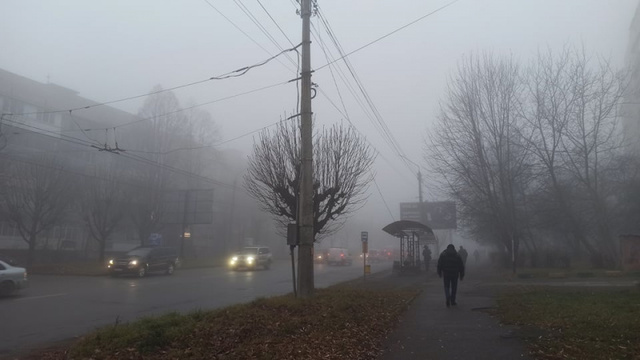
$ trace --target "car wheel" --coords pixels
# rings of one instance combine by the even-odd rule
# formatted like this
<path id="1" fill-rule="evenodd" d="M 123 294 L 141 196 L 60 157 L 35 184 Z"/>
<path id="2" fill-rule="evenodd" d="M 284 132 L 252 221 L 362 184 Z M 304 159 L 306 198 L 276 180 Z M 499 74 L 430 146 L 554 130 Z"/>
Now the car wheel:
<path id="1" fill-rule="evenodd" d="M 15 285 L 13 282 L 9 281 L 6 281 L 0 284 L 0 295 L 4 296 L 12 294 L 15 289 Z"/>
<path id="2" fill-rule="evenodd" d="M 167 267 L 166 272 L 165 270 L 166 275 L 172 275 L 174 272 L 175 268 L 173 264 L 169 264 Z"/>
<path id="3" fill-rule="evenodd" d="M 137 275 L 139 275 L 137 276 L 141 278 L 145 276 L 146 276 L 147 271 L 145 266 L 141 266 L 138 271 Z"/>

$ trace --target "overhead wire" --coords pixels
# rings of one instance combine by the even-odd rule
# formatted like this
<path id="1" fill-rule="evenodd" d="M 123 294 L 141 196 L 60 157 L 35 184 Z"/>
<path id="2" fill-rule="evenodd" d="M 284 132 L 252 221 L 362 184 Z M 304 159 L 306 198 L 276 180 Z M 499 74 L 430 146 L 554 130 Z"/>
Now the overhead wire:
<path id="1" fill-rule="evenodd" d="M 354 50 L 348 53 L 343 54 L 341 57 L 333 60 L 332 63 L 343 59 L 355 53 L 396 33 L 436 13 L 441 11 L 450 6 L 461 0 L 454 0 L 437 9 L 422 16 L 413 21 L 398 28 Z M 314 69 L 317 71 L 322 69 L 331 64 L 328 63 Z"/>
<path id="2" fill-rule="evenodd" d="M 244 75 L 254 68 L 262 66 L 282 55 L 292 51 L 296 51 L 303 44 L 300 44 L 291 48 L 284 49 L 278 53 L 264 60 L 249 66 L 245 66 L 218 76 L 214 76 L 206 79 L 189 83 L 155 91 L 145 94 L 137 95 L 110 101 L 79 107 L 61 110 L 41 111 L 13 114 L 12 115 L 50 114 L 57 113 L 70 112 L 89 109 L 95 107 L 108 105 L 116 103 L 154 95 L 203 83 L 215 80 L 221 80 L 243 76 Z"/>
<path id="3" fill-rule="evenodd" d="M 278 42 L 257 18 L 240 0 L 233 0 L 234 2 L 256 26 L 267 38 L 277 49 L 282 50 L 282 46 Z M 287 55 L 284 56 L 295 66 L 296 65 L 294 61 Z"/>

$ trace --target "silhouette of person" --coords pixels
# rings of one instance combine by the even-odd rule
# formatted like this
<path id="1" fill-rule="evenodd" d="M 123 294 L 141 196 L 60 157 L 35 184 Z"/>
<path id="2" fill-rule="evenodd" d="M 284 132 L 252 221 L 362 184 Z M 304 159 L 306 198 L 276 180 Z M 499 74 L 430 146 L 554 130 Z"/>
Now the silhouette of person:
<path id="1" fill-rule="evenodd" d="M 461 246 L 460 245 L 458 252 L 458 253 L 462 259 L 464 265 L 466 265 L 467 258 L 468 256 L 468 252 Z"/>
<path id="2" fill-rule="evenodd" d="M 437 272 L 439 277 L 443 278 L 445 295 L 446 297 L 446 306 L 457 305 L 456 300 L 458 278 L 462 281 L 465 275 L 465 268 L 463 260 L 456 250 L 453 244 L 449 244 L 445 250 L 440 254 L 437 266 Z"/>
<path id="3" fill-rule="evenodd" d="M 425 271 L 429 271 L 430 262 L 432 258 L 432 254 L 431 251 L 427 245 L 424 245 L 423 251 L 422 253 L 425 265 Z"/>

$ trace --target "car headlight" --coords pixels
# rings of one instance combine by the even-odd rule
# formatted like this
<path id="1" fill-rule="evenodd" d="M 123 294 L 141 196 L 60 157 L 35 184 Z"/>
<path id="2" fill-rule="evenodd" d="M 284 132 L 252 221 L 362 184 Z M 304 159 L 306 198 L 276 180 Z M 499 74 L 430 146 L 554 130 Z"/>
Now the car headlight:
<path id="1" fill-rule="evenodd" d="M 108 263 L 110 264 L 108 265 L 114 265 L 114 260 L 112 259 L 110 259 Z"/>
<path id="2" fill-rule="evenodd" d="M 237 256 L 233 256 L 235 257 L 232 257 L 231 261 L 234 262 L 238 261 L 238 257 Z"/>
<path id="3" fill-rule="evenodd" d="M 254 261 L 254 257 L 250 256 L 248 258 L 247 256 L 247 261 L 248 263 L 252 263 Z"/>
<path id="4" fill-rule="evenodd" d="M 129 262 L 129 265 L 137 265 L 138 263 L 138 261 L 137 260 L 133 260 Z"/>

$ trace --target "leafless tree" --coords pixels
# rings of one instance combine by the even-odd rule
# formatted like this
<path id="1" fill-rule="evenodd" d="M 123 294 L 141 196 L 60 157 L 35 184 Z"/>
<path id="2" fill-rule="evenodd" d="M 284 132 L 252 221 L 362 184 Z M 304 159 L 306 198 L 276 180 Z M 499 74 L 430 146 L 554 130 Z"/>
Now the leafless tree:
<path id="1" fill-rule="evenodd" d="M 525 82 L 527 86 L 526 102 L 522 115 L 527 125 L 523 138 L 528 142 L 537 161 L 541 178 L 539 192 L 539 211 L 549 222 L 541 225 L 569 235 L 574 253 L 582 246 L 594 257 L 604 252 L 611 260 L 614 252 L 610 228 L 610 215 L 604 199 L 608 196 L 607 176 L 621 144 L 622 137 L 616 136 L 617 108 L 624 91 L 624 80 L 604 60 L 595 65 L 588 58 L 583 51 L 568 47 L 558 54 L 540 53 L 527 72 Z"/>
<path id="2" fill-rule="evenodd" d="M 83 216 L 88 226 L 90 234 L 99 244 L 99 261 L 103 263 L 106 245 L 107 241 L 120 224 L 128 210 L 129 201 L 133 195 L 130 186 L 122 183 L 123 178 L 115 168 L 113 164 L 109 164 L 105 169 L 95 172 L 94 176 L 85 178 L 84 191 L 81 207 Z"/>
<path id="3" fill-rule="evenodd" d="M 315 135 L 313 169 L 314 167 L 314 232 L 317 237 L 330 234 L 339 229 L 344 222 L 347 215 L 364 202 L 367 187 L 372 179 L 371 167 L 376 157 L 364 138 L 352 128 L 337 124 L 328 128 L 324 128 Z M 300 137 L 298 124 L 292 122 L 281 122 L 274 131 L 264 130 L 253 147 L 253 153 L 249 159 L 248 171 L 244 178 L 247 190 L 261 205 L 263 209 L 274 216 L 283 230 L 289 222 L 297 219 L 297 197 L 300 180 Z"/>
<path id="4" fill-rule="evenodd" d="M 56 161 L 48 157 L 43 157 L 36 161 L 27 161 L 17 160 L 11 163 L 8 170 L 8 175 L 5 179 L 6 183 L 2 188 L 3 206 L 8 218 L 13 222 L 22 238 L 28 245 L 27 267 L 29 267 L 34 263 L 36 247 L 38 243 L 38 235 L 49 230 L 62 222 L 73 201 L 72 190 L 72 183 L 68 175 Z"/>
<path id="5" fill-rule="evenodd" d="M 521 106 L 522 87 L 519 68 L 512 58 L 497 59 L 490 55 L 486 54 L 482 56 L 469 56 L 460 63 L 457 74 L 450 81 L 447 97 L 441 106 L 441 111 L 435 131 L 430 135 L 430 143 L 425 154 L 426 159 L 441 177 L 446 190 L 458 201 L 462 219 L 474 237 L 491 241 L 515 257 L 522 240 L 526 239 L 525 216 L 525 194 L 531 180 L 530 174 L 531 168 L 528 146 L 518 136 L 521 126 L 518 114 Z M 515 258 L 512 262 L 515 272 Z"/>

